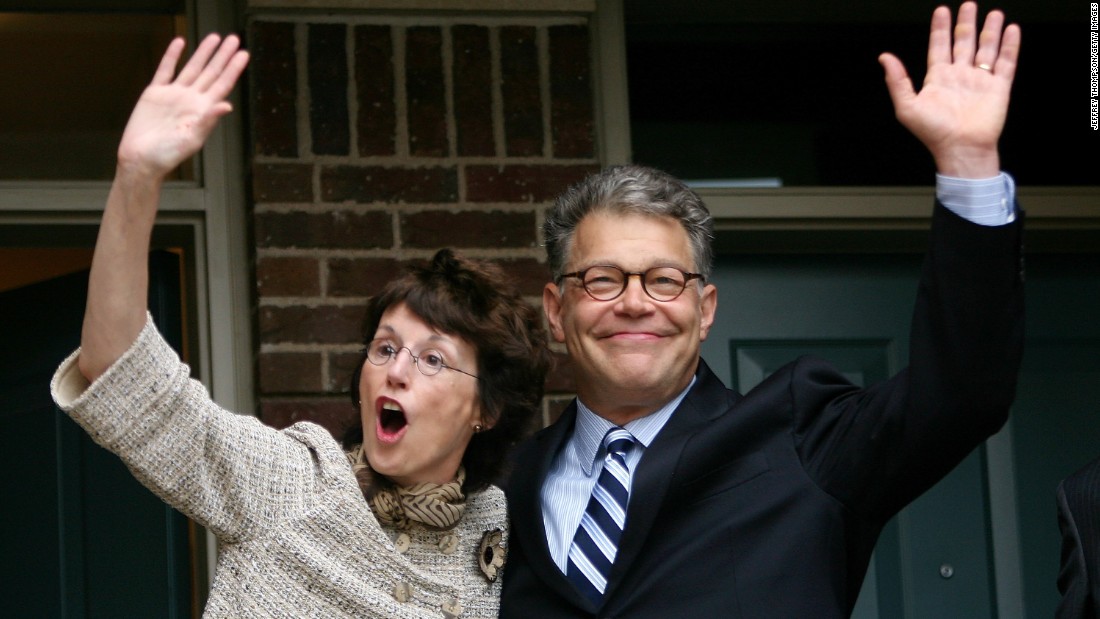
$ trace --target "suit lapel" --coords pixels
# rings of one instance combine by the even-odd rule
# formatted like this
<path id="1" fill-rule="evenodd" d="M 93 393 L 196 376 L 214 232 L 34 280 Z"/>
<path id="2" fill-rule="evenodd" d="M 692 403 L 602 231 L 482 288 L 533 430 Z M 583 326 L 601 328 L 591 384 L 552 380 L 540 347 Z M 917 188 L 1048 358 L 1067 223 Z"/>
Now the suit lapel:
<path id="1" fill-rule="evenodd" d="M 572 600 L 579 605 L 587 607 L 588 603 L 575 589 L 554 562 L 549 552 L 541 505 L 541 488 L 555 456 L 572 433 L 576 416 L 576 403 L 574 400 L 556 422 L 531 438 L 532 444 L 527 446 L 517 460 L 509 486 L 512 491 L 509 495 L 509 507 L 512 512 L 512 535 L 516 536 L 524 549 L 528 563 L 541 579 L 563 597 Z"/>
<path id="2" fill-rule="evenodd" d="M 711 371 L 701 358 L 696 382 L 646 451 L 633 476 L 627 521 L 608 583 L 606 600 L 610 598 L 632 564 L 641 552 L 657 515 L 664 504 L 675 469 L 687 442 L 709 423 L 728 409 L 737 397 Z"/>
<path id="3" fill-rule="evenodd" d="M 736 398 L 700 358 L 696 383 L 645 453 L 633 477 L 627 524 L 609 580 L 605 601 L 611 599 L 632 562 L 640 553 L 653 523 L 663 504 L 672 480 L 672 474 L 687 442 L 710 422 L 728 409 Z M 509 508 L 512 513 L 512 534 L 523 548 L 529 565 L 547 585 L 564 598 L 592 611 L 587 602 L 574 588 L 554 562 L 549 552 L 541 507 L 541 488 L 554 458 L 573 431 L 576 415 L 576 404 L 574 400 L 554 424 L 533 436 L 517 458 L 509 486 Z"/>

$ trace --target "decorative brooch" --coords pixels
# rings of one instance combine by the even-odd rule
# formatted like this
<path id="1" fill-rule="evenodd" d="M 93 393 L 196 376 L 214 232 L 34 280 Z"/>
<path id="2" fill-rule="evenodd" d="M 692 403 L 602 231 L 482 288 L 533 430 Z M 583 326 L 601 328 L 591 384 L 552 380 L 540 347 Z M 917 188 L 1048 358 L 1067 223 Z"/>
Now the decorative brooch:
<path id="1" fill-rule="evenodd" d="M 491 583 L 495 582 L 505 562 L 506 550 L 503 546 L 503 533 L 501 529 L 494 529 L 484 533 L 478 549 L 478 558 L 479 566 L 486 579 Z"/>

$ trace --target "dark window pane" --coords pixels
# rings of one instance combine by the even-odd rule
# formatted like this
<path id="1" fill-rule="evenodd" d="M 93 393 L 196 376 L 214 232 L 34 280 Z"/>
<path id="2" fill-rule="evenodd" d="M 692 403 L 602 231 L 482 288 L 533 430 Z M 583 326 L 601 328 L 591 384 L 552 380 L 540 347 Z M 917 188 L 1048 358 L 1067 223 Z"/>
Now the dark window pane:
<path id="1" fill-rule="evenodd" d="M 0 99 L 0 180 L 104 180 L 113 177 L 118 142 L 133 105 L 151 78 L 169 40 L 183 30 L 184 16 L 172 14 L 60 14 L 0 13 L 0 76 L 6 95 Z M 178 178 L 192 178 L 190 161 L 180 169 Z"/>
<path id="2" fill-rule="evenodd" d="M 643 10 L 647 3 L 626 2 L 629 96 L 634 161 L 661 167 L 685 179 L 752 179 L 789 186 L 930 185 L 935 168 L 925 149 L 895 119 L 877 56 L 884 50 L 900 56 L 917 85 L 923 79 L 928 38 L 928 19 L 908 16 L 919 12 L 907 7 L 904 18 L 873 17 L 848 21 L 834 15 L 827 24 L 814 17 L 775 17 L 785 3 L 772 4 L 771 14 L 751 23 L 729 11 L 727 20 L 700 20 L 699 14 L 663 15 L 664 23 L 656 23 Z M 1002 165 L 1023 185 L 1095 185 L 1096 135 L 1090 128 L 1088 89 L 1089 54 L 1088 6 L 1082 3 L 1077 21 L 1065 18 L 1066 11 L 1052 11 L 1040 21 L 1017 18 L 1023 29 L 1023 46 L 1008 122 L 1002 141 Z"/>

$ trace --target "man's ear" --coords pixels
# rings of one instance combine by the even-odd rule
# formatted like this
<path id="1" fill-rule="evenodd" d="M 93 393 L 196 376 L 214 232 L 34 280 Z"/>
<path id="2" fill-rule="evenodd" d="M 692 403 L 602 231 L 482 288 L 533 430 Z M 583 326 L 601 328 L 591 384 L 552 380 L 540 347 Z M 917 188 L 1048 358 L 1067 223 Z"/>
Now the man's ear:
<path id="1" fill-rule="evenodd" d="M 717 303 L 717 290 L 715 285 L 711 284 L 707 284 L 704 288 L 701 295 L 700 304 L 701 317 L 700 324 L 700 341 L 704 341 L 707 337 L 715 319 Z"/>
<path id="2" fill-rule="evenodd" d="M 547 283 L 544 288 L 543 293 L 543 307 L 550 330 L 550 333 L 556 342 L 561 343 L 565 341 L 564 332 L 561 321 L 562 301 L 561 296 L 562 292 L 556 284 L 552 283 Z"/>

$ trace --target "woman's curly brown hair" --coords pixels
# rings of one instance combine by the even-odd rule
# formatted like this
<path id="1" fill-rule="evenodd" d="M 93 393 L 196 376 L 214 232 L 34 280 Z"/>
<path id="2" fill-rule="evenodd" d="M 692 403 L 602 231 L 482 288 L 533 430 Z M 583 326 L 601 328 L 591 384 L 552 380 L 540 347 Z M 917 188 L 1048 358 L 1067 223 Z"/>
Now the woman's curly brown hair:
<path id="1" fill-rule="evenodd" d="M 413 313 L 434 328 L 469 342 L 477 351 L 478 392 L 487 429 L 473 435 L 462 460 L 466 473 L 465 492 L 477 491 L 500 479 L 511 448 L 533 428 L 541 407 L 545 378 L 551 359 L 541 314 L 523 300 L 496 264 L 459 257 L 449 248 L 436 253 L 427 266 L 410 268 L 405 275 L 391 282 L 368 302 L 362 329 L 364 350 L 351 378 L 350 397 L 359 411 L 359 378 L 366 359 L 366 345 L 373 339 L 382 315 L 387 309 L 403 303 Z M 356 423 L 345 435 L 342 442 L 350 450 L 362 442 L 362 423 Z M 365 492 L 370 482 L 369 475 L 357 475 Z"/>

